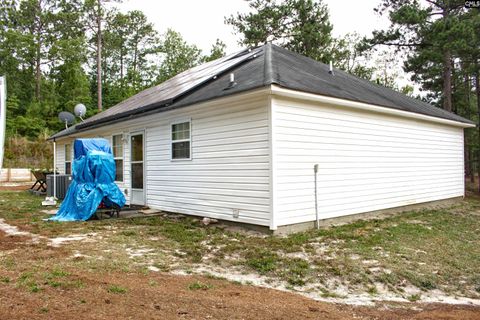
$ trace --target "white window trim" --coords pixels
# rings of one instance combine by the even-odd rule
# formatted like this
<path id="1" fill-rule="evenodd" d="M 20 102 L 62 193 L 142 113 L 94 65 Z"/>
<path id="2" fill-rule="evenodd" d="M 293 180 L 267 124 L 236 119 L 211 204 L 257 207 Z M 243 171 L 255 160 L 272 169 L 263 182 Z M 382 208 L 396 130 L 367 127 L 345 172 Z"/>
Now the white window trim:
<path id="1" fill-rule="evenodd" d="M 192 122 L 191 118 L 184 118 L 182 119 L 178 119 L 174 121 L 170 122 L 169 131 L 169 145 L 170 161 L 174 162 L 183 161 L 191 161 L 192 159 Z M 174 142 L 188 142 L 186 141 L 190 142 L 189 158 L 174 159 L 173 156 L 173 150 L 172 146 Z M 175 140 L 172 139 L 172 129 L 173 125 L 178 124 L 185 123 L 188 122 L 189 124 L 189 139 L 185 139 Z"/>
<path id="2" fill-rule="evenodd" d="M 65 174 L 69 174 L 71 175 L 73 171 L 72 162 L 73 164 L 73 147 L 72 143 L 68 143 L 64 145 L 64 155 L 65 159 L 64 164 L 64 170 Z M 70 146 L 70 160 L 67 160 L 67 146 Z M 70 163 L 70 173 L 67 173 L 67 163 Z"/>
<path id="3" fill-rule="evenodd" d="M 124 183 L 125 181 L 125 169 L 124 171 L 125 165 L 125 152 L 124 141 L 124 137 L 123 133 L 119 133 L 115 134 L 112 134 L 111 138 L 112 146 L 112 151 L 114 159 L 115 160 L 122 160 L 122 180 L 116 180 L 113 182 Z M 120 136 L 121 138 L 122 149 L 122 153 L 121 157 L 115 157 L 113 150 L 114 140 L 114 136 Z"/>

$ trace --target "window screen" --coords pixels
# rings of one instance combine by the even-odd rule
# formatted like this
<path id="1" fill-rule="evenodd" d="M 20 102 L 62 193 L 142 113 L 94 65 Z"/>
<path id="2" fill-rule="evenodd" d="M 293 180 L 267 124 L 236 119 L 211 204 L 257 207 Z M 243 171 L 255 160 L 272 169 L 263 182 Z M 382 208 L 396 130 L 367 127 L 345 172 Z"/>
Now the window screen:
<path id="1" fill-rule="evenodd" d="M 184 122 L 182 123 L 172 124 L 171 131 L 171 140 L 172 138 L 171 153 L 172 151 L 171 158 L 174 159 L 191 159 L 191 139 L 190 122 Z"/>

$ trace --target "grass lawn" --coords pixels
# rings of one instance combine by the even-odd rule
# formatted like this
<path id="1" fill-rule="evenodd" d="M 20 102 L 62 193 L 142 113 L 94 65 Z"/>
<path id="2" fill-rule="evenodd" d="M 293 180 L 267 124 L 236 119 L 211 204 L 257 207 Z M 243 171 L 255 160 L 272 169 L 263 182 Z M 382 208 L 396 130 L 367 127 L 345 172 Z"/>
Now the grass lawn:
<path id="1" fill-rule="evenodd" d="M 361 221 L 341 226 L 293 234 L 286 237 L 270 236 L 238 231 L 220 224 L 204 226 L 195 218 L 173 215 L 155 217 L 67 223 L 47 222 L 41 220 L 49 215 L 42 213 L 41 199 L 24 192 L 0 191 L 0 218 L 22 230 L 41 235 L 44 239 L 85 234 L 84 241 L 72 241 L 65 244 L 74 253 L 73 257 L 55 260 L 52 270 L 52 260 L 40 259 L 30 266 L 17 264 L 13 256 L 0 256 L 0 268 L 21 273 L 15 280 L 6 273 L 0 281 L 17 285 L 33 292 L 49 286 L 83 286 L 81 281 L 69 279 L 69 275 L 77 270 L 98 272 L 113 270 L 123 272 L 146 273 L 154 271 L 174 271 L 193 272 L 197 270 L 216 270 L 215 274 L 243 274 L 257 276 L 275 286 L 312 293 L 318 296 L 339 298 L 349 294 L 367 294 L 373 297 L 388 294 L 414 301 L 429 295 L 441 294 L 480 299 L 480 200 L 472 197 L 450 208 L 409 212 L 382 220 Z M 210 289 L 209 283 L 192 283 L 188 289 L 201 291 Z M 113 286 L 108 291 L 121 295 L 128 292 L 128 288 Z"/>

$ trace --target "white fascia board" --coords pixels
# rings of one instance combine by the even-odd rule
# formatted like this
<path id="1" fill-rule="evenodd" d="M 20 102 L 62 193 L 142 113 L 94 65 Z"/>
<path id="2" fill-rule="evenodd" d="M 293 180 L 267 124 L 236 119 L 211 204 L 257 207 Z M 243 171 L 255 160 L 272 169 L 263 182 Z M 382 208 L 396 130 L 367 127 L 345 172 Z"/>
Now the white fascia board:
<path id="1" fill-rule="evenodd" d="M 272 94 L 277 96 L 305 100 L 346 107 L 373 112 L 398 116 L 406 118 L 410 118 L 424 121 L 444 124 L 457 127 L 466 128 L 475 127 L 475 125 L 452 120 L 445 119 L 421 114 L 384 107 L 365 103 L 336 98 L 315 94 L 307 93 L 289 89 L 282 88 L 276 85 L 271 85 Z"/>

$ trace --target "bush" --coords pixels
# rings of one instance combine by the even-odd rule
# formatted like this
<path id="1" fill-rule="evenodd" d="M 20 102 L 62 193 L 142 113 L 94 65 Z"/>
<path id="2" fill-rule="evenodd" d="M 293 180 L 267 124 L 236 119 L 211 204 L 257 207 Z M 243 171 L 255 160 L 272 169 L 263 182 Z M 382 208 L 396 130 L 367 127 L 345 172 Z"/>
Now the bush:
<path id="1" fill-rule="evenodd" d="M 48 135 L 46 131 L 31 141 L 25 137 L 15 135 L 6 139 L 5 144 L 4 162 L 3 167 L 6 168 L 53 168 L 53 144 L 51 141 L 47 141 Z"/>

